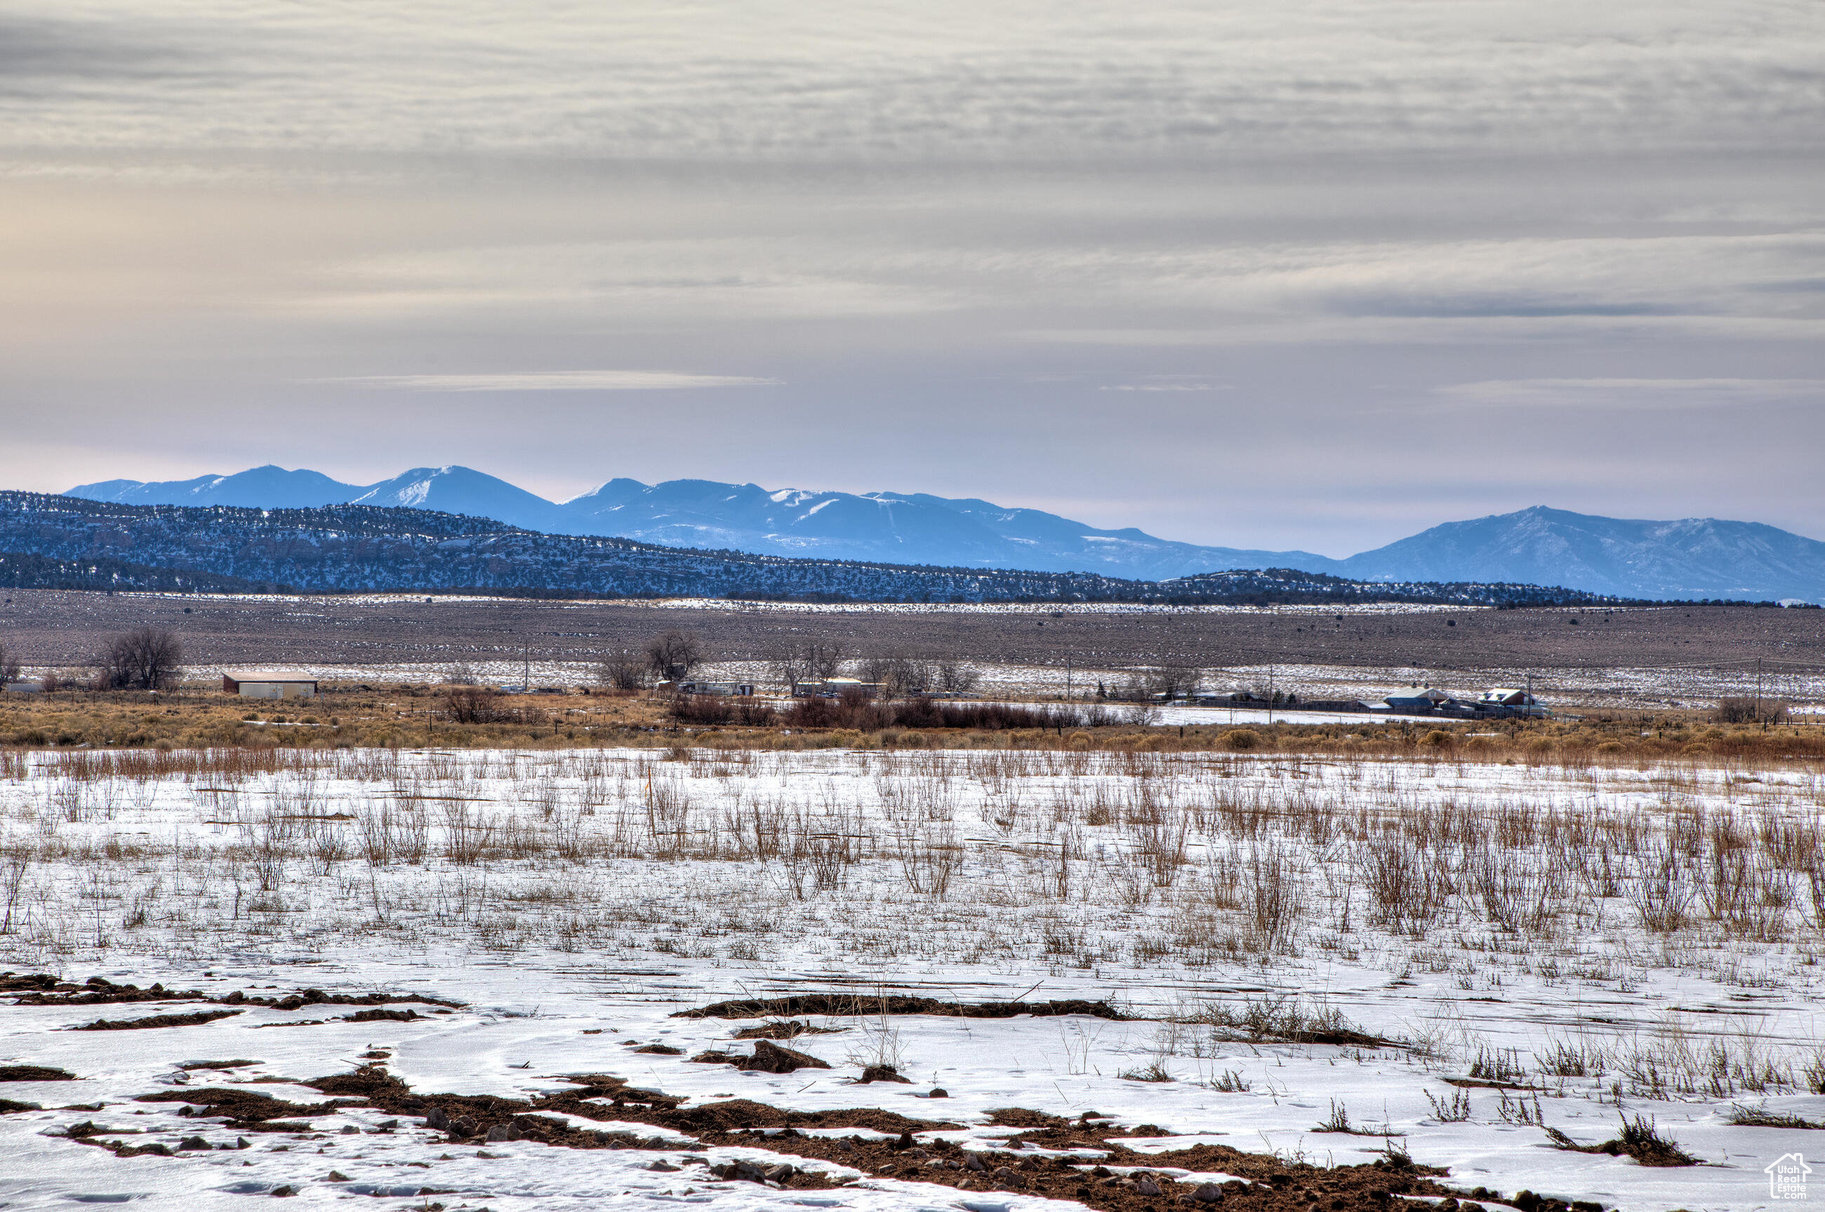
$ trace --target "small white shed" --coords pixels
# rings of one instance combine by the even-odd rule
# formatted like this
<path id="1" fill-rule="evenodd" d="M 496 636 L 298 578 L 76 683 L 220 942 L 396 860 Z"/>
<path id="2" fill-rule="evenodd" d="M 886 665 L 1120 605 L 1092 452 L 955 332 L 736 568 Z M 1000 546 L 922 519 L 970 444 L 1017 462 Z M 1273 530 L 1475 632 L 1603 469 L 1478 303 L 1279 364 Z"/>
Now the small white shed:
<path id="1" fill-rule="evenodd" d="M 315 697 L 318 691 L 318 679 L 310 675 L 291 672 L 264 670 L 228 670 L 223 673 L 222 691 L 244 698 L 263 699 L 290 699 Z"/>

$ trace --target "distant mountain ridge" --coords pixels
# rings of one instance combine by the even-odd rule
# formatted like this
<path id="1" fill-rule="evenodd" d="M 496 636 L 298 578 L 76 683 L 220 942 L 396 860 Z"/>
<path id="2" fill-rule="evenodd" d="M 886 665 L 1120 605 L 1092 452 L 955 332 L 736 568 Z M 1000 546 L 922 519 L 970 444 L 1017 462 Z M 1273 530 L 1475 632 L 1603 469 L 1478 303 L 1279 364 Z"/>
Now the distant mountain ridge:
<path id="1" fill-rule="evenodd" d="M 116 480 L 74 487 L 69 496 L 123 504 L 220 505 L 273 509 L 349 504 L 423 509 L 481 517 L 541 533 L 619 537 L 672 547 L 723 549 L 768 555 L 964 568 L 1096 573 L 1114 578 L 1158 581 L 1240 569 L 1280 568 L 1372 581 L 1500 582 L 1563 586 L 1599 594 L 1652 599 L 1825 600 L 1825 544 L 1762 524 L 1713 519 L 1623 520 L 1540 507 L 1440 526 L 1344 560 L 1303 552 L 1203 546 L 1158 538 L 1137 529 L 1101 529 L 1041 511 L 924 494 L 816 492 L 678 479 L 653 485 L 619 477 L 567 502 L 552 502 L 492 476 L 464 467 L 418 468 L 373 485 L 350 485 L 314 471 L 265 466 L 233 475 L 164 482 Z"/>
<path id="2" fill-rule="evenodd" d="M 346 504 L 415 508 L 485 517 L 543 533 L 612 536 L 669 546 L 737 550 L 760 554 L 962 567 L 1088 572 L 1148 581 L 1237 568 L 1294 567 L 1309 571 L 1329 571 L 1326 558 L 1306 552 L 1283 553 L 1200 546 L 1155 538 L 1136 529 L 1102 530 L 1037 510 L 1007 508 L 982 500 L 944 498 L 926 494 L 814 492 L 686 479 L 652 485 L 620 477 L 563 504 L 546 500 L 495 477 L 465 467 L 417 468 L 373 485 L 350 485 L 313 471 L 266 466 L 231 475 L 162 482 L 115 480 L 73 487 L 68 496 L 125 504 L 294 508 Z"/>
<path id="3" fill-rule="evenodd" d="M 1230 571 L 1168 581 L 1128 580 L 1087 573 L 907 566 L 663 547 L 620 538 L 546 535 L 479 517 L 396 507 L 340 505 L 292 509 L 209 506 L 122 505 L 66 496 L 0 491 L 0 579 L 15 587 L 331 593 L 362 591 L 477 592 L 517 596 L 598 597 L 700 597 L 915 603 L 1066 602 L 1200 604 L 1407 602 L 1494 606 L 1621 604 L 1618 599 L 1538 586 L 1363 583 L 1294 570 Z"/>

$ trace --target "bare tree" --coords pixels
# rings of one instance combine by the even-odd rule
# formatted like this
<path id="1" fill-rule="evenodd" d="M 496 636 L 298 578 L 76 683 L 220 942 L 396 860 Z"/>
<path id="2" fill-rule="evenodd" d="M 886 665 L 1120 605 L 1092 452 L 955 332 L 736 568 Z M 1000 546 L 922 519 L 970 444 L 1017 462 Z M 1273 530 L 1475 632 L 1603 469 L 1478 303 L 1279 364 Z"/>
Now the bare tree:
<path id="1" fill-rule="evenodd" d="M 845 651 L 837 644 L 814 640 L 780 649 L 769 661 L 771 672 L 779 682 L 788 686 L 799 681 L 825 680 L 840 674 L 847 658 Z"/>
<path id="2" fill-rule="evenodd" d="M 934 664 L 935 688 L 944 694 L 964 694 L 974 691 L 981 681 L 981 673 L 972 667 L 956 660 L 940 660 Z"/>
<path id="3" fill-rule="evenodd" d="M 646 655 L 626 647 L 619 647 L 604 654 L 597 664 L 596 673 L 597 680 L 601 685 L 617 690 L 635 690 L 644 685 L 648 662 Z"/>
<path id="4" fill-rule="evenodd" d="M 1189 695 L 1196 690 L 1202 672 L 1196 667 L 1174 664 L 1156 666 L 1148 675 L 1147 684 L 1153 696 L 1167 701 Z"/>
<path id="5" fill-rule="evenodd" d="M 148 627 L 141 627 L 112 639 L 104 650 L 101 660 L 104 686 L 114 689 L 163 689 L 175 684 L 181 673 L 182 649 L 177 636 L 170 631 Z"/>
<path id="6" fill-rule="evenodd" d="M 19 679 L 21 675 L 21 664 L 15 652 L 7 647 L 4 643 L 0 643 L 0 690 Z"/>
<path id="7" fill-rule="evenodd" d="M 886 697 L 897 697 L 925 692 L 934 685 L 935 673 L 931 662 L 905 656 L 874 657 L 860 665 L 861 680 L 878 684 Z"/>
<path id="8" fill-rule="evenodd" d="M 657 677 L 674 681 L 682 680 L 696 667 L 704 662 L 705 656 L 700 640 L 693 634 L 672 630 L 650 640 L 645 648 L 646 665 Z"/>

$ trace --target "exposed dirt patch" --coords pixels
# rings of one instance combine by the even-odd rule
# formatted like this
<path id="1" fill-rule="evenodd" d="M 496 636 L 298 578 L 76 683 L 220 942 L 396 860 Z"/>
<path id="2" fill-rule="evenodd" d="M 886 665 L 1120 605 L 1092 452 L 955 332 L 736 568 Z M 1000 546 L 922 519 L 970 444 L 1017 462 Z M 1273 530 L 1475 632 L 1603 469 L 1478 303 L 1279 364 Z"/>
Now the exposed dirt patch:
<path id="1" fill-rule="evenodd" d="M 263 996 L 238 990 L 216 998 L 197 990 L 171 990 L 156 982 L 143 989 L 131 983 L 117 984 L 97 975 L 80 984 L 65 982 L 50 974 L 0 975 L 0 995 L 12 995 L 14 1005 L 93 1005 L 164 1001 L 196 1001 L 232 1006 L 258 1006 L 290 1011 L 314 1005 L 382 1006 L 399 1003 L 414 1003 L 446 1008 L 461 1008 L 461 1003 L 424 995 L 387 993 L 333 994 L 312 988 L 282 997 Z"/>
<path id="2" fill-rule="evenodd" d="M 146 1103 L 183 1103 L 178 1114 L 203 1117 L 225 1117 L 233 1128 L 259 1131 L 309 1130 L 305 1125 L 274 1124 L 285 1117 L 314 1117 L 329 1114 L 359 1103 L 351 1100 L 336 1100 L 313 1104 L 294 1103 L 257 1092 L 237 1089 L 205 1087 L 164 1091 L 139 1096 L 135 1101 Z"/>
<path id="3" fill-rule="evenodd" d="M 727 1064 L 744 1071 L 756 1071 L 780 1074 L 790 1073 L 805 1068 L 830 1069 L 829 1063 L 805 1053 L 782 1047 L 765 1039 L 757 1039 L 751 1055 L 738 1055 L 720 1051 L 706 1051 L 692 1058 L 692 1063 Z"/>
<path id="4" fill-rule="evenodd" d="M 0 1114 L 9 1114 L 18 1112 L 43 1110 L 41 1106 L 37 1104 L 0 1098 Z"/>
<path id="5" fill-rule="evenodd" d="M 243 1137 L 232 1144 L 223 1143 L 213 1146 L 202 1136 L 185 1137 L 175 1147 L 156 1141 L 141 1145 L 130 1145 L 123 1141 L 106 1138 L 120 1134 L 120 1130 L 106 1129 L 90 1121 L 69 1126 L 64 1136 L 75 1143 L 103 1148 L 118 1157 L 150 1156 L 171 1157 L 185 1152 L 219 1150 L 236 1150 L 250 1148 L 249 1142 Z"/>
<path id="6" fill-rule="evenodd" d="M 658 1043 L 651 1043 L 633 1048 L 636 1054 L 662 1055 L 671 1056 L 682 1055 L 683 1049 L 674 1046 Z"/>
<path id="7" fill-rule="evenodd" d="M 773 1020 L 762 1025 L 743 1028 L 735 1032 L 733 1038 L 737 1040 L 767 1039 L 776 1041 L 793 1039 L 805 1034 L 829 1034 L 840 1033 L 841 1028 L 818 1028 L 803 1020 L 792 1019 Z"/>
<path id="8" fill-rule="evenodd" d="M 373 1009 L 356 1012 L 350 1015 L 325 1019 L 313 1019 L 288 1022 L 257 1024 L 260 1028 L 299 1027 L 340 1023 L 386 1021 L 396 1021 L 401 1022 L 422 1021 L 425 1017 L 410 1009 L 398 1010 Z"/>
<path id="9" fill-rule="evenodd" d="M 226 1071 L 238 1068 L 249 1067 L 264 1063 L 256 1060 L 242 1059 L 195 1061 L 181 1064 L 177 1068 L 186 1071 L 197 1071 L 201 1070 Z"/>
<path id="10" fill-rule="evenodd" d="M 72 1028 L 79 1031 L 127 1030 L 176 1027 L 203 1024 L 239 1014 L 240 1010 L 221 1010 L 217 1011 L 201 1011 L 185 1014 L 156 1015 L 132 1019 L 118 1020 L 102 1019 Z"/>
<path id="11" fill-rule="evenodd" d="M 14 1005 L 86 1005 L 119 1004 L 158 1001 L 208 1001 L 205 994 L 198 990 L 169 990 L 157 983 L 143 989 L 133 984 L 115 984 L 99 976 L 90 978 L 81 985 L 60 981 L 44 973 L 16 979 L 20 983 L 0 981 L 0 992 L 14 992 Z"/>
<path id="12" fill-rule="evenodd" d="M 31 1065 L 0 1065 L 0 1082 L 24 1082 L 77 1080 L 75 1075 L 59 1068 Z"/>
<path id="13" fill-rule="evenodd" d="M 372 1007 L 403 1003 L 414 1003 L 451 1009 L 462 1008 L 463 1003 L 418 994 L 369 993 L 365 994 L 332 994 L 316 989 L 305 989 L 299 993 L 278 999 L 248 995 L 239 990 L 214 1000 L 225 1005 L 255 1005 L 290 1011 L 316 1005 L 363 1006 Z M 351 1021 L 364 1021 L 358 1016 Z"/>
<path id="14" fill-rule="evenodd" d="M 889 1065 L 875 1065 L 864 1068 L 860 1078 L 853 1084 L 870 1084 L 876 1082 L 884 1082 L 906 1084 L 911 1084 L 910 1079 L 900 1075 L 894 1067 Z"/>
<path id="15" fill-rule="evenodd" d="M 0 994 L 33 991 L 42 991 L 55 988 L 59 983 L 58 978 L 50 974 L 19 974 L 9 971 L 0 974 Z"/>
<path id="16" fill-rule="evenodd" d="M 855 1017 L 922 1014 L 935 1016 L 996 1019 L 1022 1015 L 1047 1016 L 1082 1015 L 1117 1021 L 1128 1018 L 1103 1001 L 1069 1000 L 1039 1002 L 1003 1001 L 972 1003 L 944 1001 L 934 998 L 899 995 L 880 996 L 845 993 L 815 993 L 768 999 L 745 999 L 726 1001 L 675 1013 L 672 1017 L 733 1019 L 754 1018 L 788 1018 L 795 1015 L 822 1015 Z"/>
<path id="17" fill-rule="evenodd" d="M 1435 1181 L 1444 1172 L 1395 1157 L 1364 1165 L 1320 1168 L 1207 1143 L 1163 1153 L 1140 1154 L 1113 1138 L 1153 1128 L 1125 1128 L 1091 1113 L 1074 1121 L 1015 1107 L 997 1111 L 996 1123 L 1027 1127 L 1001 1149 L 972 1151 L 946 1140 L 919 1140 L 913 1133 L 958 1127 L 870 1108 L 800 1113 L 738 1098 L 682 1109 L 675 1097 L 629 1087 L 623 1079 L 598 1074 L 573 1079 L 576 1089 L 530 1100 L 444 1094 L 418 1094 L 376 1065 L 306 1083 L 326 1094 L 350 1097 L 311 1106 L 242 1091 L 215 1089 L 159 1092 L 140 1101 L 182 1102 L 252 1129 L 306 1131 L 306 1124 L 284 1123 L 278 1116 L 316 1115 L 357 1104 L 421 1118 L 421 1126 L 446 1133 L 451 1143 L 478 1146 L 494 1141 L 531 1140 L 568 1148 L 679 1150 L 678 1140 L 590 1129 L 538 1112 L 559 1111 L 585 1119 L 631 1120 L 691 1136 L 699 1146 L 748 1145 L 793 1158 L 830 1162 L 876 1176 L 940 1184 L 965 1191 L 1005 1191 L 1080 1202 L 1103 1212 L 1168 1212 L 1175 1207 L 1209 1208 L 1219 1205 L 1271 1212 L 1389 1212 L 1398 1197 L 1493 1199 L 1495 1193 L 1454 1191 Z M 846 1179 L 808 1171 L 793 1162 L 748 1162 L 713 1167 L 709 1178 L 803 1189 L 845 1185 Z M 86 1139 L 80 1124 L 68 1135 L 122 1155 L 164 1155 L 209 1145 L 198 1136 L 176 1147 Z M 1531 1212 L 1586 1212 L 1597 1207 L 1525 1194 L 1510 1202 Z M 1166 1169 L 1228 1173 L 1239 1179 L 1217 1184 L 1179 1181 Z M 806 1128 L 852 1128 L 859 1133 L 844 1137 L 805 1135 Z M 899 1134 L 891 1138 L 858 1135 L 861 1130 Z M 90 1124 L 86 1136 L 110 1135 Z M 1472 1209 L 1476 1205 L 1453 1202 L 1442 1207 Z"/>

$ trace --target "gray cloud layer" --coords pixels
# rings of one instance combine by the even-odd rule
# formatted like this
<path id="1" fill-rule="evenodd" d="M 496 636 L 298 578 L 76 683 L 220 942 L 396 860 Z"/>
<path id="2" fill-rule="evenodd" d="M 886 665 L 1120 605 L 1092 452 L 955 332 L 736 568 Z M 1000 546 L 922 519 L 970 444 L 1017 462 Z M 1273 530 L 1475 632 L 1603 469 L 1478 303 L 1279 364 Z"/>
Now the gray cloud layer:
<path id="1" fill-rule="evenodd" d="M 1825 536 L 1825 355 L 1825 9 L 1813 4 L 1624 3 L 1041 5 L 294 3 L 24 0 L 0 24 L 0 379 L 23 484 L 47 489 L 113 475 L 189 474 L 272 460 L 372 479 L 408 463 L 465 461 L 561 496 L 616 474 L 978 494 L 1209 542 L 1351 551 L 1442 518 L 1543 503 L 1622 513 L 1748 515 Z"/>

